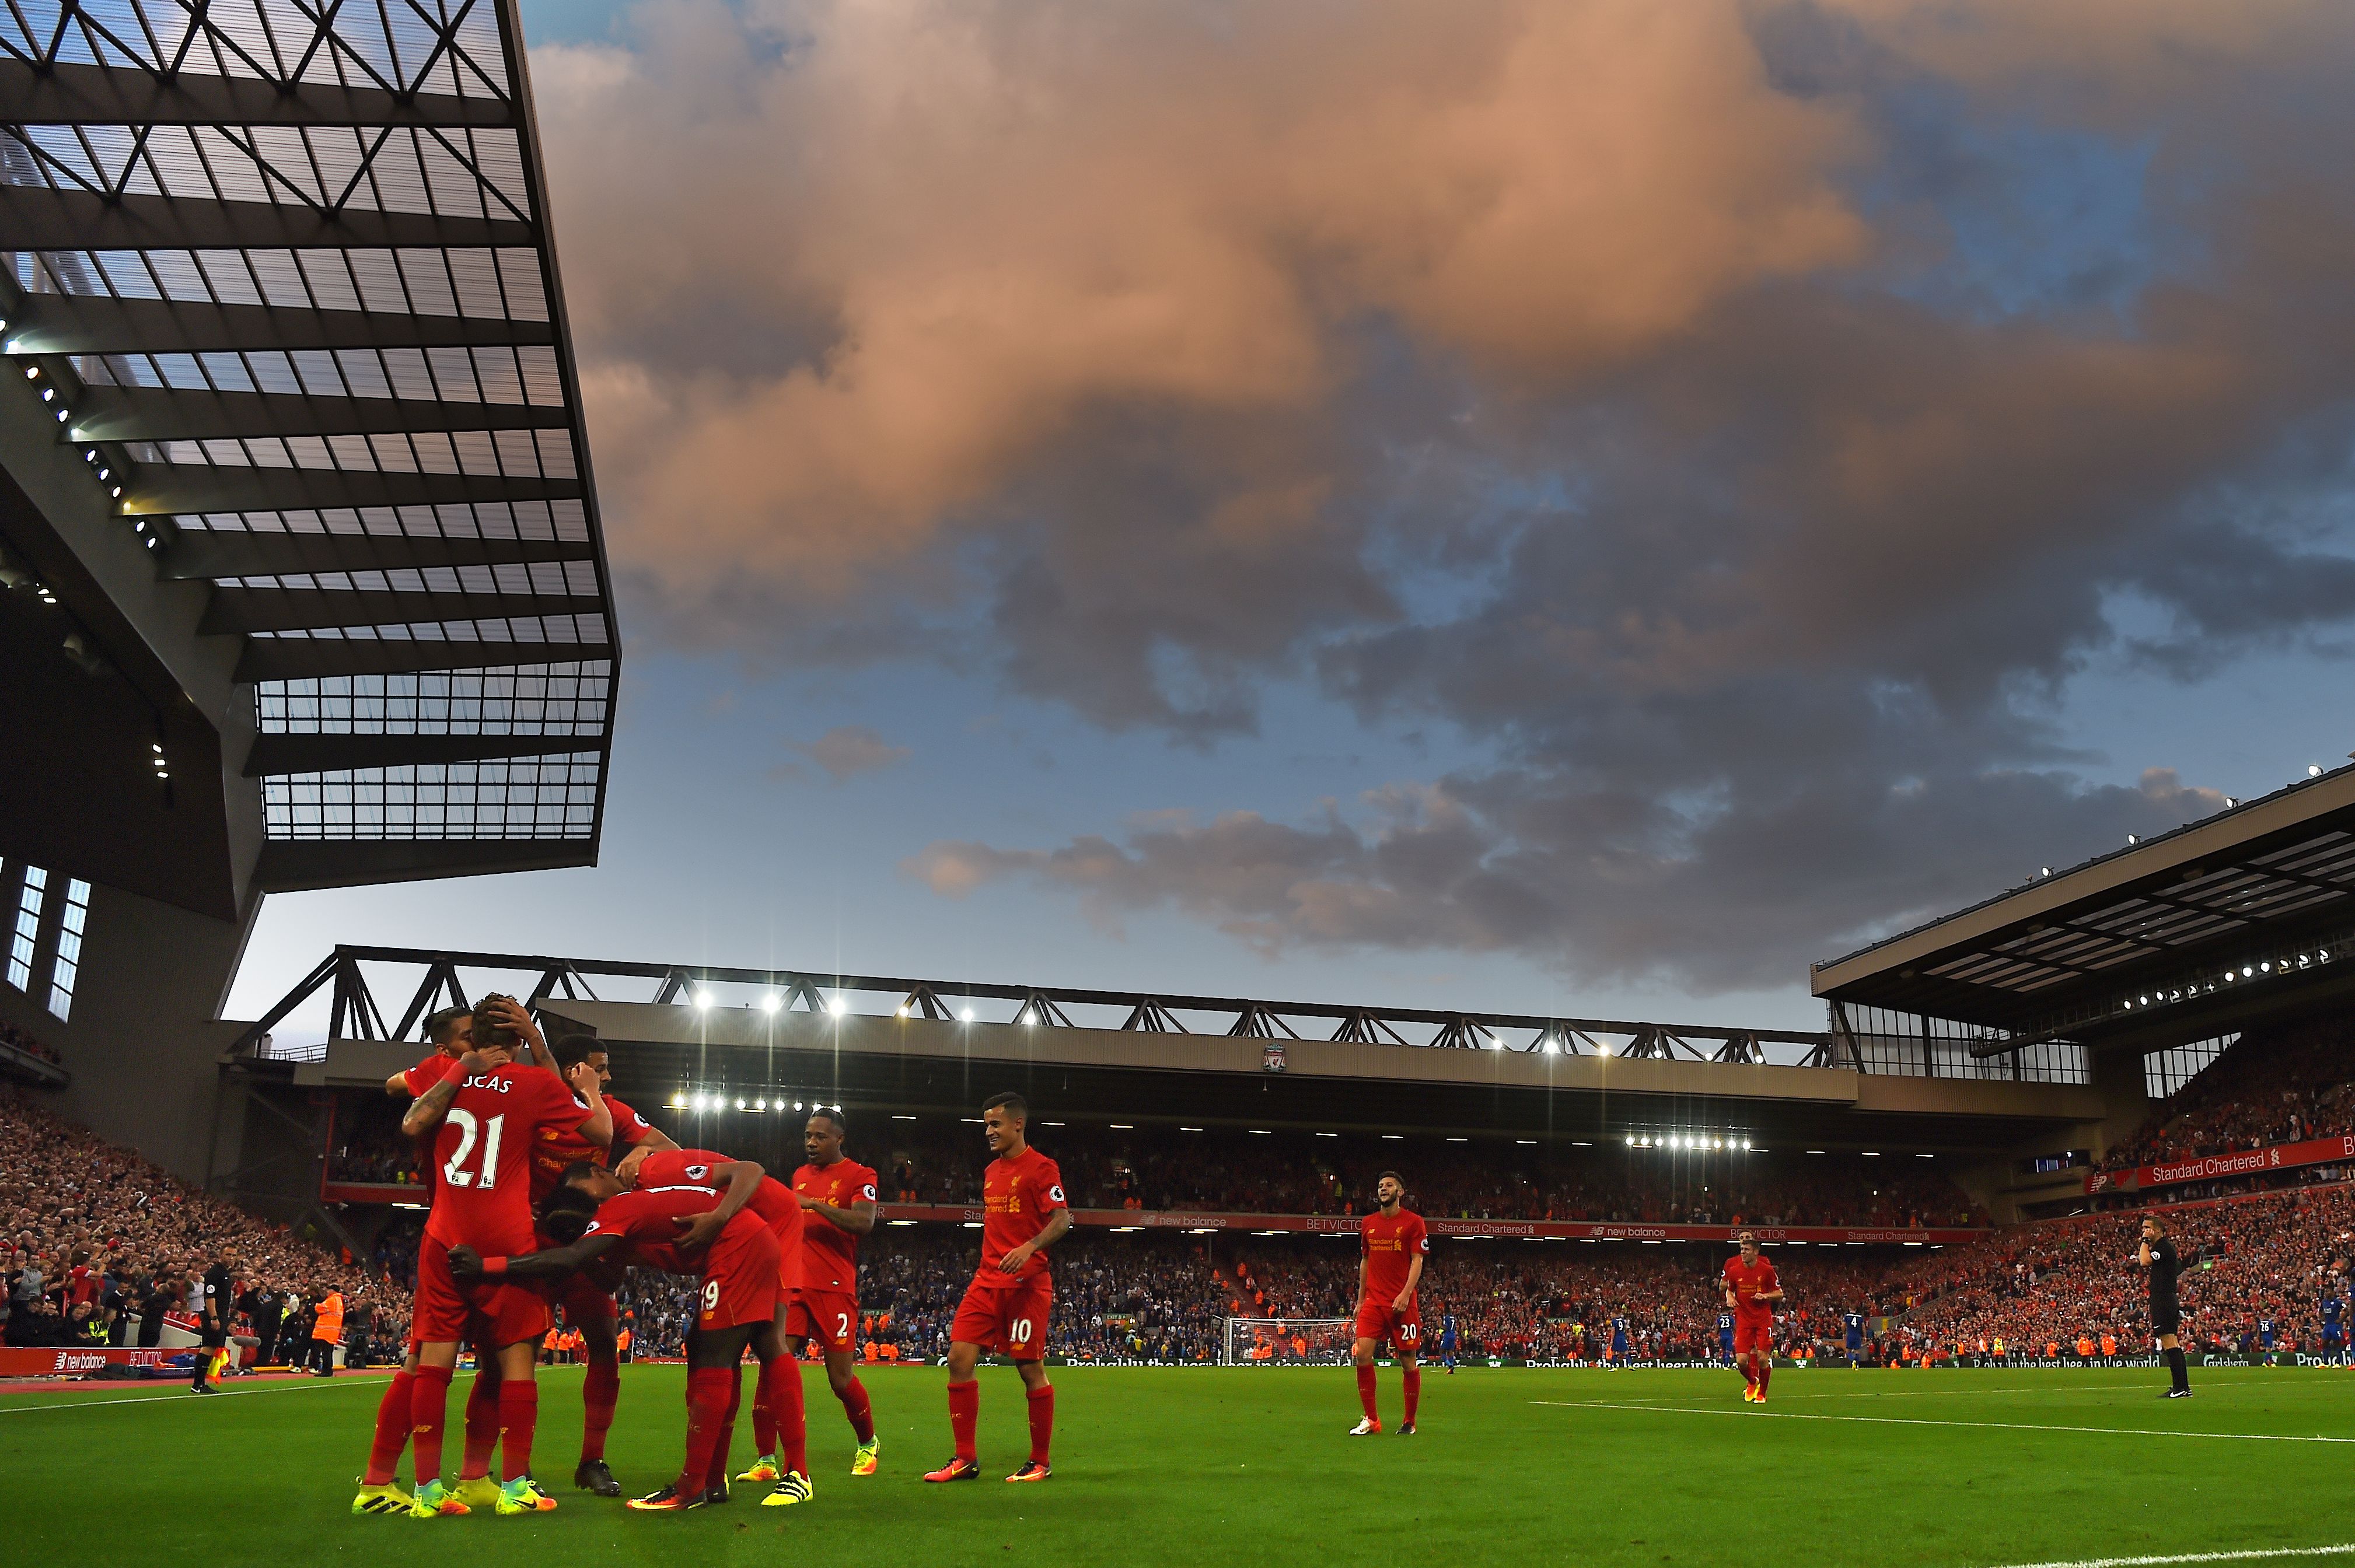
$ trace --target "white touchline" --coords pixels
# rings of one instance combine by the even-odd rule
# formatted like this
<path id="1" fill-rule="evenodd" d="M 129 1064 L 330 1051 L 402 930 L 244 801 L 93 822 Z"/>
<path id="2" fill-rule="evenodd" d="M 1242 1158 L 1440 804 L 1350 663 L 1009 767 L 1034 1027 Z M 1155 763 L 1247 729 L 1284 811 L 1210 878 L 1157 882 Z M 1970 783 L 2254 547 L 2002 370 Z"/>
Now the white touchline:
<path id="1" fill-rule="evenodd" d="M 2148 1555 L 2009 1565 L 2009 1568 L 2155 1568 L 2158 1565 L 2212 1563 L 2355 1554 L 2355 1542 L 2342 1544 L 2292 1548 L 2238 1550 L 2170 1555 Z"/>
<path id="2" fill-rule="evenodd" d="M 61 1410 L 85 1409 L 106 1405 L 170 1404 L 202 1404 L 211 1401 L 199 1398 L 180 1400 L 162 1392 L 148 1396 L 69 1401 L 38 1404 L 16 1405 L 0 1404 L 0 1415 Z M 333 1381 L 316 1380 L 307 1383 L 244 1390 L 221 1390 L 216 1397 L 241 1398 L 292 1392 L 317 1392 L 322 1386 L 381 1388 L 381 1379 L 355 1376 Z M 179 1391 L 186 1393 L 186 1384 L 182 1384 Z"/>
<path id="3" fill-rule="evenodd" d="M 2222 1440 L 2280 1441 L 2355 1446 L 2355 1437 L 2204 1432 L 2167 1429 L 2142 1429 L 2047 1424 L 1969 1421 L 1771 1411 L 1717 1409 L 1598 1402 L 1535 1400 L 1531 1404 L 1570 1408 L 1596 1408 L 1655 1414 L 1684 1414 L 1737 1418 L 1771 1418 L 1812 1421 L 1966 1427 L 2046 1432 L 2069 1432 L 2115 1436 L 2148 1436 Z"/>

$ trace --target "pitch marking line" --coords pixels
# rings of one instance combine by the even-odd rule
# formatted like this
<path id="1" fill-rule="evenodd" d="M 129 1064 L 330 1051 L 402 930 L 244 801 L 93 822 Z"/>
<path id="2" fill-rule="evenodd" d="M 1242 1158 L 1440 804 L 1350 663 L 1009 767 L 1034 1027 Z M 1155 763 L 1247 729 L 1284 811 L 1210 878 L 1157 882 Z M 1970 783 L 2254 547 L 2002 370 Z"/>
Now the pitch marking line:
<path id="1" fill-rule="evenodd" d="M 2355 1542 L 2296 1548 L 2238 1550 L 2170 1555 L 2147 1555 L 2009 1565 L 2009 1568 L 2154 1568 L 2158 1565 L 2234 1562 L 2355 1554 Z"/>
<path id="2" fill-rule="evenodd" d="M 2355 1446 L 2355 1437 L 2268 1434 L 2244 1434 L 2188 1431 L 2176 1429 L 2140 1429 L 2051 1424 L 1970 1421 L 1880 1416 L 1652 1405 L 1598 1402 L 1536 1400 L 1531 1404 L 1568 1408 L 1596 1408 L 1653 1414 L 1683 1414 L 1738 1418 L 1771 1418 L 1822 1422 L 1874 1424 L 2079 1433 L 2112 1436 L 2144 1436 L 2223 1440 L 2275 1441 Z M 2151 1562 L 2208 1561 L 2211 1558 L 2147 1559 Z"/>
<path id="3" fill-rule="evenodd" d="M 143 1396 L 69 1401 L 33 1404 L 0 1404 L 0 1415 L 90 1408 L 109 1405 L 186 1404 L 191 1405 L 208 1404 L 218 1398 L 240 1398 L 296 1392 L 319 1392 L 324 1380 L 308 1384 L 284 1385 L 247 1390 L 223 1390 L 209 1398 L 193 1396 L 183 1401 L 163 1393 Z M 354 1377 L 348 1379 L 339 1378 L 325 1386 L 381 1388 L 381 1379 Z M 179 1392 L 186 1393 L 186 1385 L 180 1385 Z"/>

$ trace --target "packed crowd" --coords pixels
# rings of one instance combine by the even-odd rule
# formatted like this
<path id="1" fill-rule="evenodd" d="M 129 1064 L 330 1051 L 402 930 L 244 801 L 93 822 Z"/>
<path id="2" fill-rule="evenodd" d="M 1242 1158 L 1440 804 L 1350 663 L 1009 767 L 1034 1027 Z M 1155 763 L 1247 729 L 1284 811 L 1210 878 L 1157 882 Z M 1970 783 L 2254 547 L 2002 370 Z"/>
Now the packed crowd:
<path id="1" fill-rule="evenodd" d="M 2151 1344 L 2144 1276 L 2132 1263 L 2139 1230 L 2133 1218 L 2097 1213 L 1998 1233 L 1979 1242 L 1927 1255 L 1892 1270 L 1874 1294 L 1880 1308 L 1902 1314 L 1902 1335 L 1975 1351 L 2001 1338 L 2009 1351 L 2107 1340 L 2140 1351 Z M 2269 1322 L 2278 1349 L 2310 1347 L 2319 1340 L 2323 1298 L 2347 1298 L 2348 1257 L 2355 1248 L 2355 1189 L 2344 1185 L 2240 1198 L 2161 1211 L 2184 1266 L 2179 1290 L 2187 1346 L 2202 1351 L 2259 1349 Z"/>
<path id="2" fill-rule="evenodd" d="M 2103 1168 L 2113 1171 L 2318 1138 L 2355 1128 L 2355 1064 L 2350 1064 L 2346 1028 L 2337 1022 L 2319 1022 L 2241 1038 L 2157 1108 L 2142 1129 L 2112 1150 Z"/>
<path id="3" fill-rule="evenodd" d="M 167 1317 L 183 1313 L 207 1268 L 232 1259 L 237 1299 L 253 1298 L 266 1319 L 272 1307 L 314 1302 L 329 1288 L 344 1294 L 348 1334 L 398 1341 L 405 1332 L 408 1286 L 190 1187 L 139 1157 L 69 1124 L 19 1094 L 0 1091 L 0 1223 L 5 1225 L 8 1308 L 5 1340 L 8 1345 L 155 1344 Z M 246 1312 L 246 1330 L 260 1336 L 255 1314 Z"/>

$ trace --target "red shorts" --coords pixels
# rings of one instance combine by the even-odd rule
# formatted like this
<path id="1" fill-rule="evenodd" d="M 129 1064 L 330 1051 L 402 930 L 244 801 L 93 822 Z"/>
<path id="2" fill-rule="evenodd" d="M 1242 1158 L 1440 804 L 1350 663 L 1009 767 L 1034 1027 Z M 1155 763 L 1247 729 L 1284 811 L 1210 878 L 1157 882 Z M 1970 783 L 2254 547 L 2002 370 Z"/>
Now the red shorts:
<path id="1" fill-rule="evenodd" d="M 858 1316 L 856 1297 L 847 1292 L 796 1290 L 792 1293 L 785 1330 L 788 1337 L 804 1337 L 816 1343 L 824 1351 L 852 1351 Z"/>
<path id="2" fill-rule="evenodd" d="M 618 1309 L 613 1296 L 579 1275 L 573 1275 L 560 1287 L 555 1304 L 562 1309 L 565 1323 L 571 1329 L 584 1330 L 601 1322 L 610 1337 L 618 1320 Z"/>
<path id="3" fill-rule="evenodd" d="M 1000 1286 L 977 1277 L 966 1291 L 953 1321 L 952 1341 L 998 1350 L 1017 1361 L 1042 1360 L 1052 1297 L 1051 1277 L 1041 1275 Z"/>
<path id="4" fill-rule="evenodd" d="M 1412 1301 L 1403 1311 L 1370 1302 L 1362 1302 L 1356 1317 L 1355 1338 L 1380 1342 L 1387 1338 L 1397 1351 L 1402 1354 L 1420 1354 L 1422 1331 L 1418 1302 Z"/>
<path id="5" fill-rule="evenodd" d="M 1735 1353 L 1742 1354 L 1754 1350 L 1772 1354 L 1772 1318 L 1755 1319 L 1737 1314 L 1734 1334 Z"/>
<path id="6" fill-rule="evenodd" d="M 523 1283 L 485 1277 L 462 1287 L 449 1269 L 446 1245 L 429 1235 L 421 1240 L 418 1258 L 418 1282 L 412 1307 L 411 1340 L 416 1343 L 468 1341 L 488 1350 L 543 1337 L 551 1324 L 547 1298 Z"/>
<path id="7" fill-rule="evenodd" d="M 706 1256 L 697 1326 L 699 1330 L 709 1331 L 773 1321 L 779 1298 L 779 1264 L 776 1236 L 765 1228 L 746 1233 L 734 1242 L 724 1236 L 714 1244 Z"/>

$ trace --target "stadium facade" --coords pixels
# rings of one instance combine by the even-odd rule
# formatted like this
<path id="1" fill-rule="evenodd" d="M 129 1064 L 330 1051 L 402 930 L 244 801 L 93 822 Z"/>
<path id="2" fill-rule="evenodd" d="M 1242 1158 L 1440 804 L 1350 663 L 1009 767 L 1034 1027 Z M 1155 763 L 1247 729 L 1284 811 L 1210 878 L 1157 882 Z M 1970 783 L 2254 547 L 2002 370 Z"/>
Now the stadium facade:
<path id="1" fill-rule="evenodd" d="M 63 1112 L 186 1174 L 207 1176 L 269 1155 L 248 1146 L 248 1097 L 224 1092 L 219 1060 L 240 1030 L 217 1022 L 246 933 L 271 892 L 593 863 L 600 832 L 620 652 L 519 26 L 514 0 L 449 8 L 306 5 L 296 1 L 26 0 L 0 14 L 0 632 L 10 678 L 0 685 L 0 726 L 17 758 L 0 784 L 0 895 L 10 943 L 0 1018 L 61 1054 L 63 1067 L 12 1049 L 12 1072 L 61 1088 Z"/>

